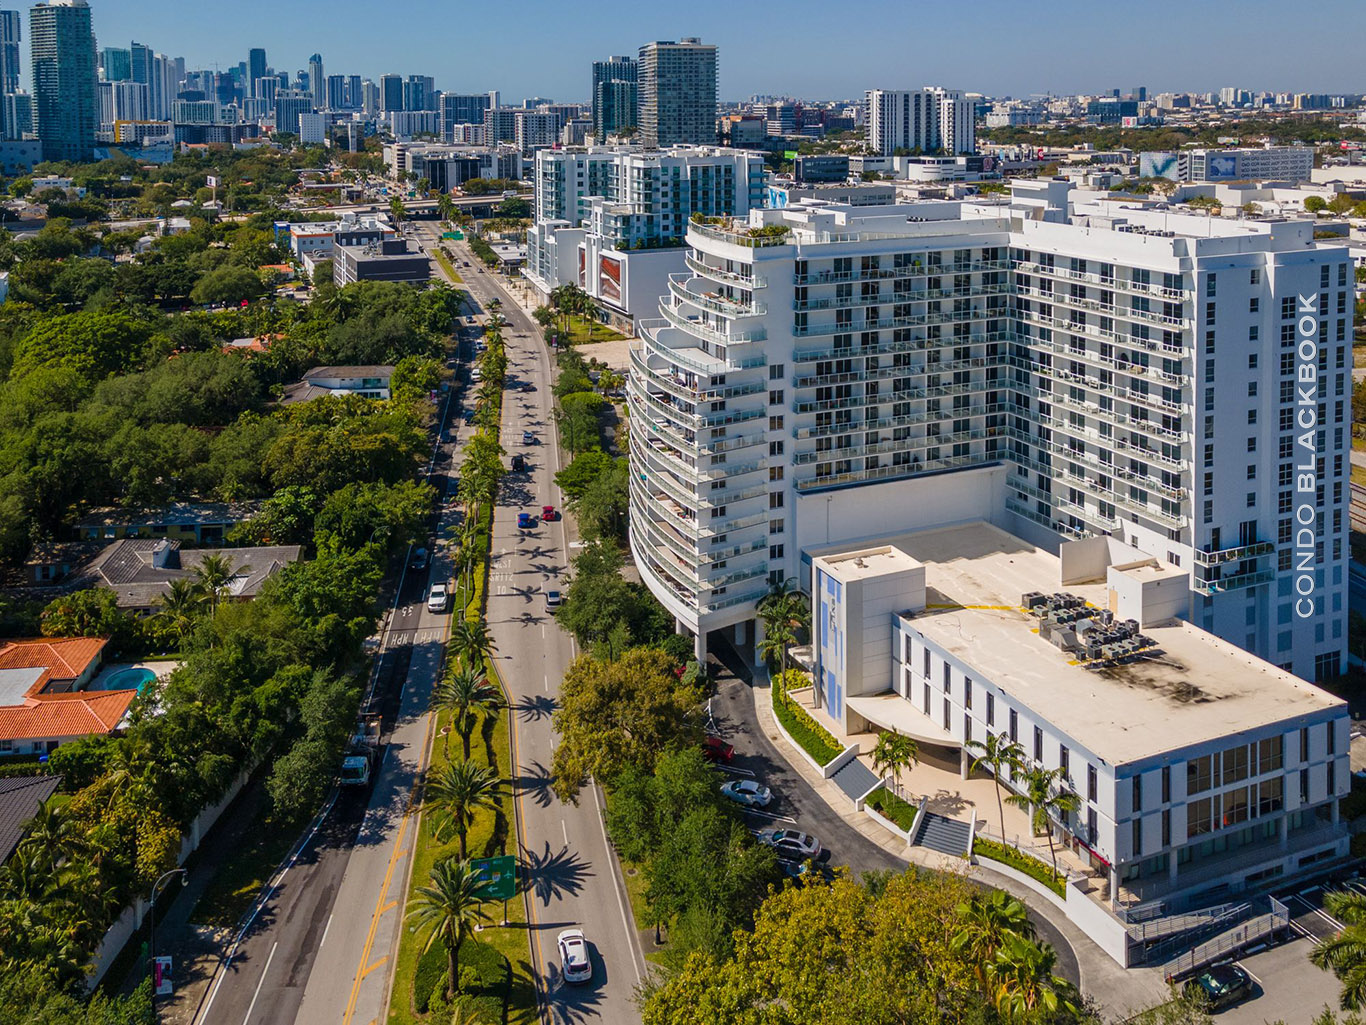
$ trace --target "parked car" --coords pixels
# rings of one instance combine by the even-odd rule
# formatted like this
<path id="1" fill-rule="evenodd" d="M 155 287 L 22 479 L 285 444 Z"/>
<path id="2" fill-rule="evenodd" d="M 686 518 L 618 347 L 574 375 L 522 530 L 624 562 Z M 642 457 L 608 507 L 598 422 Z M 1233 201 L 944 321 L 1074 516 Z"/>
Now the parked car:
<path id="1" fill-rule="evenodd" d="M 442 582 L 433 585 L 430 590 L 427 602 L 428 611 L 439 613 L 446 611 L 449 598 L 447 587 Z"/>
<path id="2" fill-rule="evenodd" d="M 537 437 L 535 433 L 531 431 L 524 431 L 522 437 L 522 443 L 525 445 L 533 445 L 537 444 Z"/>
<path id="3" fill-rule="evenodd" d="M 419 547 L 414 550 L 410 564 L 410 568 L 417 571 L 426 570 L 429 558 L 428 550 L 424 547 Z"/>
<path id="4" fill-rule="evenodd" d="M 1252 980 L 1248 972 L 1236 963 L 1230 962 L 1211 966 L 1186 982 L 1184 986 L 1185 991 L 1201 1000 L 1210 1011 L 1227 1007 L 1244 999 L 1252 993 Z"/>
<path id="5" fill-rule="evenodd" d="M 542 507 L 541 518 L 543 521 L 552 522 L 560 519 L 560 514 L 553 505 L 546 505 Z"/>
<path id="6" fill-rule="evenodd" d="M 517 519 L 517 527 L 523 529 L 528 529 L 535 526 L 535 519 L 530 513 L 524 512 L 519 512 Z"/>
<path id="7" fill-rule="evenodd" d="M 722 795 L 739 804 L 750 807 L 766 807 L 771 803 L 772 793 L 768 787 L 753 780 L 732 780 L 722 785 L 721 790 Z"/>
<path id="8" fill-rule="evenodd" d="M 591 980 L 593 972 L 588 946 L 583 930 L 571 929 L 560 933 L 556 939 L 561 962 L 562 975 L 566 983 L 581 983 Z"/>
<path id="9" fill-rule="evenodd" d="M 762 832 L 758 838 L 760 842 L 772 847 L 780 859 L 797 860 L 814 859 L 822 853 L 822 846 L 814 836 L 796 830 L 786 829 L 776 829 Z"/>
<path id="10" fill-rule="evenodd" d="M 734 755 L 734 747 L 718 736 L 706 736 L 701 746 L 704 757 L 709 761 L 729 763 Z"/>
<path id="11" fill-rule="evenodd" d="M 511 464 L 511 470 L 514 472 L 523 472 L 526 468 L 526 460 L 521 454 L 517 454 L 512 457 Z"/>
<path id="12" fill-rule="evenodd" d="M 476 416 L 476 411 L 472 409 L 465 412 L 463 419 L 466 426 L 471 425 L 475 422 Z"/>

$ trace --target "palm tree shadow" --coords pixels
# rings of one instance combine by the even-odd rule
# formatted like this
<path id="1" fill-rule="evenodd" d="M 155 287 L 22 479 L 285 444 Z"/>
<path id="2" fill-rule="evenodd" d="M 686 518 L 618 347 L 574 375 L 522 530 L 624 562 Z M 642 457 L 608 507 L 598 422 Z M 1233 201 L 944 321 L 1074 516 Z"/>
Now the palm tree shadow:
<path id="1" fill-rule="evenodd" d="M 528 722 L 537 721 L 551 717 L 558 706 L 558 702 L 556 698 L 547 694 L 526 697 L 514 706 L 521 721 Z"/>
<path id="2" fill-rule="evenodd" d="M 579 854 L 564 846 L 558 851 L 552 851 L 547 840 L 540 855 L 527 851 L 524 858 L 524 868 L 520 885 L 531 892 L 543 905 L 548 906 L 552 898 L 560 898 L 577 895 L 582 889 L 587 878 L 593 875 L 590 864 Z"/>
<path id="3" fill-rule="evenodd" d="M 541 762 L 531 762 L 526 772 L 516 777 L 515 786 L 517 791 L 528 795 L 538 807 L 547 807 L 551 804 L 553 797 L 550 774 Z"/>

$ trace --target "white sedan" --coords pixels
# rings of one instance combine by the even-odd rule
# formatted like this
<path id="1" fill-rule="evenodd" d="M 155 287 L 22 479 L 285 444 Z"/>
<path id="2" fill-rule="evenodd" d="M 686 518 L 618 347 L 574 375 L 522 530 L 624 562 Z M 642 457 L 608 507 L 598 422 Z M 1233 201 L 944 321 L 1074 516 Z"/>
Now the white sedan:
<path id="1" fill-rule="evenodd" d="M 576 983 L 587 982 L 592 978 L 593 970 L 587 942 L 581 929 L 569 929 L 558 934 L 557 942 L 562 968 L 562 975 L 566 983 Z"/>
<path id="2" fill-rule="evenodd" d="M 771 803 L 772 793 L 768 787 L 753 780 L 733 780 L 722 785 L 721 792 L 725 797 L 742 805 L 752 807 L 766 807 Z"/>
<path id="3" fill-rule="evenodd" d="M 779 858 L 801 861 L 808 858 L 818 858 L 822 851 L 822 846 L 816 837 L 796 830 L 786 829 L 775 829 L 760 833 L 758 838 L 761 843 L 773 847 Z"/>

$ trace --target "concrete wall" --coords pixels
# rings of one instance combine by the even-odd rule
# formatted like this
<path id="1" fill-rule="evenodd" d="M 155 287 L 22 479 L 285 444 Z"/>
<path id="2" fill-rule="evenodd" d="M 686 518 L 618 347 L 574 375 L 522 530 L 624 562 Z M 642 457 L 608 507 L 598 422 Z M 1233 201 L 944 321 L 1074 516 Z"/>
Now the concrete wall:
<path id="1" fill-rule="evenodd" d="M 1104 579 L 1110 563 L 1108 539 L 1101 535 L 1084 539 L 1065 541 L 1059 546 L 1058 555 L 1061 562 L 1061 585 L 1066 586 L 1098 581 Z"/>

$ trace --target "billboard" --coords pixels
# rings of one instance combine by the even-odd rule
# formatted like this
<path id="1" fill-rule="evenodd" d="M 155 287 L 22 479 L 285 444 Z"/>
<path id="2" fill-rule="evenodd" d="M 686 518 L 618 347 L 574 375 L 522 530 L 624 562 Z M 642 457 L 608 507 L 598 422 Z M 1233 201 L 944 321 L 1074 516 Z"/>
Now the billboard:
<path id="1" fill-rule="evenodd" d="M 604 255 L 599 258 L 598 293 L 599 297 L 619 304 L 622 298 L 622 284 L 621 261 L 617 258 Z"/>
<path id="2" fill-rule="evenodd" d="M 1205 179 L 1210 181 L 1234 179 L 1238 177 L 1238 158 L 1236 154 L 1211 154 L 1207 156 L 1207 165 Z"/>

